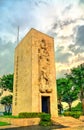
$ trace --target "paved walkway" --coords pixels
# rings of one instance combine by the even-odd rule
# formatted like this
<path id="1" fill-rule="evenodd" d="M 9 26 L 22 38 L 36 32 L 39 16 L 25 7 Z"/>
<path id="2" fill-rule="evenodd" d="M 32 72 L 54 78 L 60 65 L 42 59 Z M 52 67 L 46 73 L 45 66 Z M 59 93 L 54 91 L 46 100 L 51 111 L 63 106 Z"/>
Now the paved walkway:
<path id="1" fill-rule="evenodd" d="M 4 127 L 0 127 L 0 130 L 84 130 L 84 127 L 74 127 L 70 128 L 72 127 L 68 128 L 53 128 L 49 127 L 51 128 L 44 127 L 40 127 L 40 125 L 37 129 L 35 126 L 31 127 L 18 127 L 14 126 L 6 127 L 8 126 Z"/>
<path id="2" fill-rule="evenodd" d="M 15 128 L 19 126 L 9 125 L 5 125 L 7 126 L 0 126 L 0 130 L 8 128 Z"/>
<path id="3" fill-rule="evenodd" d="M 55 118 L 52 119 L 55 125 L 56 124 L 58 123 L 64 126 L 69 127 L 69 128 L 64 129 L 66 128 L 62 129 L 63 130 L 71 130 L 72 127 L 73 129 L 74 130 L 75 130 L 74 127 L 76 128 L 77 127 L 82 127 L 83 125 L 83 130 L 84 130 L 84 122 L 81 121 L 72 117 L 65 117 L 64 116 Z"/>
<path id="4" fill-rule="evenodd" d="M 48 129 L 48 130 L 80 130 L 84 130 L 84 122 L 81 121 L 72 117 L 66 117 L 62 116 L 62 117 L 53 118 L 54 125 L 55 124 L 57 124 L 68 127 L 66 128 L 52 128 Z M 19 129 L 23 130 L 22 128 L 19 127 L 21 126 L 17 126 L 10 125 L 6 126 L 2 126 L 1 125 L 0 130 L 4 130 L 2 129 L 6 130 L 7 129 L 8 130 L 10 129 L 13 130 L 11 129 L 15 130 L 19 130 L 17 129 L 21 130 Z M 42 129 L 47 130 L 46 126 L 46 128 L 41 128 L 39 125 L 38 130 L 39 130 L 44 130 Z M 27 127 L 24 127 L 24 130 L 27 130 L 29 129 L 30 130 L 29 127 L 25 128 Z M 37 130 L 36 128 L 33 130 L 35 130 Z M 34 129 L 30 128 L 32 129 L 31 130 L 32 130 Z M 34 128 L 34 126 L 32 127 Z"/>
<path id="5" fill-rule="evenodd" d="M 68 128 L 56 129 L 51 129 L 54 130 L 84 130 L 84 127 L 74 127 L 72 128 Z"/>

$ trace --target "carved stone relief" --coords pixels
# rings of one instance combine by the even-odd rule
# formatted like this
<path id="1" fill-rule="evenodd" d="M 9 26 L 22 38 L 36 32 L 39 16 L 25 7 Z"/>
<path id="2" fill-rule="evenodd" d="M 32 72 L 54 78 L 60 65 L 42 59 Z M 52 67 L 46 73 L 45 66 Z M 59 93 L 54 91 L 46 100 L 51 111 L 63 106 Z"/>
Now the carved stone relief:
<path id="1" fill-rule="evenodd" d="M 46 44 L 45 40 L 42 40 L 40 43 L 40 45 L 38 51 L 38 60 L 39 64 L 38 62 L 39 66 L 39 88 L 40 92 L 45 93 L 46 92 L 50 92 L 48 93 L 52 92 L 52 89 L 50 85 L 50 59 L 48 58 L 50 58 L 47 45 Z"/>

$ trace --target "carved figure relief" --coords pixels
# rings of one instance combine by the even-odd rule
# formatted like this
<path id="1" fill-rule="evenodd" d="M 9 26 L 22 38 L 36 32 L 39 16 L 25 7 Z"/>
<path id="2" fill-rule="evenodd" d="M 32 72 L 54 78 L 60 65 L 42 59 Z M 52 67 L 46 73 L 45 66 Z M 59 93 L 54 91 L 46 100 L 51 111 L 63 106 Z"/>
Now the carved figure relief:
<path id="1" fill-rule="evenodd" d="M 44 93 L 45 92 L 51 92 L 52 90 L 50 86 L 50 77 L 49 79 L 50 75 L 50 61 L 49 57 L 50 59 L 48 50 L 45 40 L 42 40 L 40 43 L 40 45 L 38 51 L 38 60 L 39 64 L 38 62 L 39 66 L 39 85 L 40 89 L 39 87 L 40 92 Z"/>

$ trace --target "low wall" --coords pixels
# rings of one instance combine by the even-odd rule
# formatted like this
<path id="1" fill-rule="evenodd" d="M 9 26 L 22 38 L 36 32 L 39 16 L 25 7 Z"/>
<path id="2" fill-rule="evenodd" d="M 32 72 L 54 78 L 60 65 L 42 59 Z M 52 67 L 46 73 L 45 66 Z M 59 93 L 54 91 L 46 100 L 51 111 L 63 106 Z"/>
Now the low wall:
<path id="1" fill-rule="evenodd" d="M 20 126 L 25 126 L 38 125 L 40 121 L 40 118 L 5 118 L 1 117 L 0 120 L 0 121 L 5 122 L 7 122 L 13 125 Z"/>

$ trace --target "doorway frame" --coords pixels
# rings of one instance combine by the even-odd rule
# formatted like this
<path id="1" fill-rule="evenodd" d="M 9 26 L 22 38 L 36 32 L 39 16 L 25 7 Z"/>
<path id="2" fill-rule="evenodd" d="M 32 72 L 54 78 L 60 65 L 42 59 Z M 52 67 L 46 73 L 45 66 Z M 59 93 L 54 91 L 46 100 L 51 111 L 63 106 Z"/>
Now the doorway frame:
<path id="1" fill-rule="evenodd" d="M 41 95 L 41 112 L 42 112 L 42 99 L 43 99 L 43 97 L 47 99 L 47 102 L 49 102 L 49 104 L 47 104 L 48 105 L 48 112 L 45 112 L 50 114 L 51 113 L 51 110 L 50 110 L 50 104 L 51 104 L 50 101 L 51 101 L 51 96 L 50 95 Z M 47 98 L 48 98 L 48 99 Z M 49 100 L 49 101 L 48 101 Z"/>

